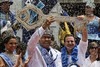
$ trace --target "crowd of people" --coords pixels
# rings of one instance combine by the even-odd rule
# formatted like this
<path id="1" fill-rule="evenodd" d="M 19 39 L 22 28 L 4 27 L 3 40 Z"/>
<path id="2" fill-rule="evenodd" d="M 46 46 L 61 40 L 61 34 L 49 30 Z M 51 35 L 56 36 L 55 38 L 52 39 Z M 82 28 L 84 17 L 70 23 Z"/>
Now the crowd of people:
<path id="1" fill-rule="evenodd" d="M 63 41 L 64 41 L 63 45 L 65 45 L 59 50 L 55 49 L 57 48 L 52 47 L 52 34 L 48 27 L 51 26 L 49 25 L 55 21 L 55 19 L 53 16 L 47 17 L 42 25 L 38 28 L 35 31 L 32 35 L 30 39 L 29 39 L 27 44 L 23 43 L 24 42 L 20 40 L 20 37 L 16 36 L 16 30 L 20 28 L 20 27 L 16 19 L 15 20 L 15 16 L 10 10 L 10 5 L 14 4 L 12 0 L 1 0 L 0 3 L 0 67 L 100 67 L 100 43 L 99 45 L 96 41 L 100 40 L 100 18 L 94 15 L 93 12 L 95 8 L 95 5 L 92 3 L 87 3 L 85 9 L 85 15 L 77 16 L 77 19 L 83 22 L 83 26 L 84 25 L 80 32 L 77 33 L 77 37 L 80 39 L 78 43 L 76 43 L 77 39 L 76 40 L 73 34 L 66 34 Z M 86 58 L 86 53 L 88 53 L 87 57 Z M 88 23 L 85 22 L 87 19 Z"/>

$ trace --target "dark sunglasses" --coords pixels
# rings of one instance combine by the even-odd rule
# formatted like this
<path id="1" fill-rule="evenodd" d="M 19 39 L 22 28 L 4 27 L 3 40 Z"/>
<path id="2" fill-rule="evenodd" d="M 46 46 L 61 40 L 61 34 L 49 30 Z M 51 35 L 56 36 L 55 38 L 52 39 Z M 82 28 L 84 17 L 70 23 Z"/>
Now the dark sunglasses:
<path id="1" fill-rule="evenodd" d="M 90 47 L 90 49 L 97 49 L 99 47 Z"/>

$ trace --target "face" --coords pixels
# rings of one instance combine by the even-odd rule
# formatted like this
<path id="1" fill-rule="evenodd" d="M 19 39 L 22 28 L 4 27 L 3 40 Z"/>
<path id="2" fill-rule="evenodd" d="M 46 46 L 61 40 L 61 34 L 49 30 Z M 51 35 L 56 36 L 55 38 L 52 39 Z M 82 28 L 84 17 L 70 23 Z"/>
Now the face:
<path id="1" fill-rule="evenodd" d="M 47 34 L 45 34 L 41 37 L 40 42 L 41 46 L 45 48 L 49 48 L 49 47 L 51 43 L 51 35 Z"/>
<path id="2" fill-rule="evenodd" d="M 10 4 L 7 0 L 6 2 L 3 2 L 1 6 L 0 6 L 2 10 L 6 13 L 8 13 L 10 8 Z"/>
<path id="3" fill-rule="evenodd" d="M 15 38 L 11 38 L 8 42 L 8 43 L 5 44 L 5 48 L 10 52 L 13 52 L 16 48 L 17 44 L 17 40 Z"/>
<path id="4" fill-rule="evenodd" d="M 85 10 L 85 14 L 88 15 L 92 15 L 94 10 L 94 9 L 90 7 L 86 7 Z"/>
<path id="5" fill-rule="evenodd" d="M 69 36 L 65 38 L 65 40 L 64 44 L 68 50 L 72 50 L 74 48 L 75 44 L 75 42 L 74 37 L 70 36 Z"/>
<path id="6" fill-rule="evenodd" d="M 89 53 L 90 51 L 90 55 L 97 55 L 98 53 L 98 47 L 99 46 L 95 45 L 91 47 L 90 48 Z"/>
<path id="7" fill-rule="evenodd" d="M 3 32 L 2 34 L 2 38 L 3 38 L 7 35 L 6 32 Z"/>

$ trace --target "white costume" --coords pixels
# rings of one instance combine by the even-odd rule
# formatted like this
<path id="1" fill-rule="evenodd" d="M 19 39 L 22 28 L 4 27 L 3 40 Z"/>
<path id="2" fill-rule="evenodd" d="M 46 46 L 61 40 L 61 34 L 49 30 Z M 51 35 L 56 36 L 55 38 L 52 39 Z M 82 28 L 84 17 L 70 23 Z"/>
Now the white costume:
<path id="1" fill-rule="evenodd" d="M 31 57 L 31 58 L 28 64 L 28 67 L 47 67 L 47 66 L 43 57 L 38 47 L 37 46 L 37 42 L 38 44 L 39 40 L 44 33 L 46 31 L 41 27 L 38 29 L 37 29 L 31 37 L 28 43 L 28 47 L 27 48 L 29 57 L 30 55 Z M 50 47 L 50 51 L 51 51 L 53 55 L 53 60 L 56 56 L 57 57 L 55 61 L 56 67 L 62 67 L 61 58 L 61 53 L 55 49 L 54 49 Z"/>

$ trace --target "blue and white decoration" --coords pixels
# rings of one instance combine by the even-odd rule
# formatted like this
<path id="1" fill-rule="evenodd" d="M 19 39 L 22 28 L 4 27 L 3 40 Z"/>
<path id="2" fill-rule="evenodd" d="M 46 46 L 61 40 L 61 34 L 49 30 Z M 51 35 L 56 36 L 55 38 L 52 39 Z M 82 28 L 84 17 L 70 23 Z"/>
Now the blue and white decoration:
<path id="1" fill-rule="evenodd" d="M 44 14 L 48 14 L 53 7 L 57 4 L 57 0 L 23 0 L 23 7 L 28 4 L 33 4 L 42 10 Z M 34 28 L 33 30 L 27 31 L 27 30 L 23 28 L 23 37 L 22 38 L 24 39 L 22 39 L 26 44 L 28 40 L 30 38 L 34 31 Z M 37 17 L 38 17 L 38 13 L 37 15 L 34 11 L 30 10 L 30 13 L 31 17 L 29 22 L 30 24 L 34 21 L 38 20 Z"/>

